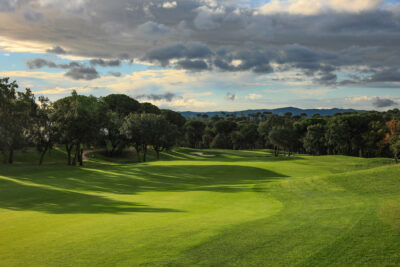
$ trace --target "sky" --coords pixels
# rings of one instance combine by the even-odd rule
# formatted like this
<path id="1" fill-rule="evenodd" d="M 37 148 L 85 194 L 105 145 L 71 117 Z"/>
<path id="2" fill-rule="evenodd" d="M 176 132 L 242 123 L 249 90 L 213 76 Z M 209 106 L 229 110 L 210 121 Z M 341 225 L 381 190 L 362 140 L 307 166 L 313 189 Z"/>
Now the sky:
<path id="1" fill-rule="evenodd" d="M 70 94 L 75 89 L 79 94 L 101 96 L 116 93 L 126 94 L 143 102 L 150 102 L 160 107 L 181 111 L 234 111 L 248 109 L 267 109 L 291 106 L 301 108 L 350 108 L 370 110 L 385 110 L 400 107 L 400 1 L 366 0 L 153 0 L 0 0 L 0 77 L 9 77 L 20 85 L 20 89 L 30 88 L 36 96 L 44 95 L 54 101 Z"/>

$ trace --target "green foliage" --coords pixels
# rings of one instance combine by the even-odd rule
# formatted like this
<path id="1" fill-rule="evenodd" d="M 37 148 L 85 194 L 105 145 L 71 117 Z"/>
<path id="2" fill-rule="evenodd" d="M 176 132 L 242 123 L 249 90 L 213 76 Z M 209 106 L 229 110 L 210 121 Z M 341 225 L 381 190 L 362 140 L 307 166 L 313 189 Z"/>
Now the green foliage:
<path id="1" fill-rule="evenodd" d="M 137 153 L 143 152 L 143 161 L 146 161 L 147 148 L 150 144 L 156 152 L 158 159 L 160 151 L 171 148 L 175 144 L 179 134 L 177 126 L 168 122 L 164 116 L 153 114 L 131 114 L 125 118 L 125 119 L 120 130 L 122 134 L 126 137 L 129 142 L 135 146 Z"/>
<path id="2" fill-rule="evenodd" d="M 122 94 L 111 94 L 107 96 L 102 98 L 102 99 L 106 104 L 109 110 L 118 114 L 122 117 L 124 117 L 130 114 L 131 113 L 135 113 L 140 112 L 141 108 L 141 104 L 139 102 L 132 98 L 126 95 Z"/>
<path id="3" fill-rule="evenodd" d="M 74 91 L 71 96 L 60 99 L 54 103 L 54 120 L 60 136 L 60 144 L 66 144 L 68 156 L 68 165 L 74 165 L 77 160 L 81 166 L 83 164 L 82 157 L 83 150 L 82 146 L 85 145 L 89 146 L 95 144 L 100 135 L 100 131 L 105 114 L 102 113 L 105 111 L 103 102 L 99 101 L 96 97 L 79 95 Z M 75 145 L 75 157 L 71 159 L 71 151 Z"/>
<path id="4" fill-rule="evenodd" d="M 161 110 L 156 106 L 150 103 L 146 102 L 144 103 L 140 103 L 140 112 L 143 113 L 160 114 L 161 114 Z"/>
<path id="5" fill-rule="evenodd" d="M 197 120 L 188 120 L 185 125 L 184 127 L 185 131 L 185 137 L 186 141 L 190 147 L 195 148 L 200 148 L 204 131 L 206 127 L 205 123 L 203 121 Z"/>
<path id="6" fill-rule="evenodd" d="M 398 134 L 393 135 L 390 140 L 390 147 L 394 155 L 394 157 L 396 161 L 397 164 L 398 160 L 398 159 L 400 155 L 400 133 L 396 133 Z"/>
<path id="7" fill-rule="evenodd" d="M 178 112 L 177 112 L 170 110 L 163 109 L 162 111 L 161 109 L 161 113 L 165 118 L 166 120 L 172 124 L 176 125 L 180 130 L 184 125 L 186 121 L 186 118 Z"/>
<path id="8" fill-rule="evenodd" d="M 303 145 L 307 153 L 309 153 L 315 155 L 321 155 L 325 153 L 326 151 L 325 129 L 325 126 L 321 124 L 313 124 L 307 127 L 307 132 L 303 140 Z"/>
<path id="9" fill-rule="evenodd" d="M 268 135 L 268 139 L 272 144 L 281 149 L 288 152 L 292 152 L 296 144 L 297 138 L 296 132 L 294 130 L 293 125 L 290 121 L 286 121 L 284 125 L 278 126 L 274 126 L 271 130 Z"/>
<path id="10" fill-rule="evenodd" d="M 44 157 L 47 152 L 52 149 L 58 138 L 58 131 L 55 123 L 53 119 L 54 114 L 54 110 L 52 105 L 48 98 L 43 97 L 39 97 L 39 104 L 35 118 L 32 127 L 32 140 L 36 147 L 37 151 L 41 153 L 39 161 L 39 165 L 43 164 Z"/>
<path id="11" fill-rule="evenodd" d="M 14 150 L 26 147 L 28 144 L 32 129 L 32 123 L 37 107 L 34 96 L 30 90 L 26 88 L 25 92 L 21 92 L 17 91 L 18 86 L 15 81 L 9 83 L 9 78 L 4 78 L 0 80 L 0 144 L 4 163 L 13 163 L 13 158 Z"/>

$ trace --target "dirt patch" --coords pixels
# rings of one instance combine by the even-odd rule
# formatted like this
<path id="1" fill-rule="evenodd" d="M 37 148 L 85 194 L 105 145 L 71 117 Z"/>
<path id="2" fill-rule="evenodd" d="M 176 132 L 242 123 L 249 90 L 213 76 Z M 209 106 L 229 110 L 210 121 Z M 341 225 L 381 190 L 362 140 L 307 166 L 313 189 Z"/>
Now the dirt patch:
<path id="1" fill-rule="evenodd" d="M 89 161 L 89 155 L 87 154 L 98 152 L 104 151 L 101 149 L 93 149 L 91 150 L 84 150 L 82 154 L 82 160 L 86 162 L 87 161 Z M 90 157 L 93 158 L 94 158 L 94 154 L 91 154 Z"/>
<path id="2" fill-rule="evenodd" d="M 190 152 L 191 155 L 196 155 L 202 157 L 214 157 L 217 155 L 211 154 L 205 154 L 202 152 Z"/>

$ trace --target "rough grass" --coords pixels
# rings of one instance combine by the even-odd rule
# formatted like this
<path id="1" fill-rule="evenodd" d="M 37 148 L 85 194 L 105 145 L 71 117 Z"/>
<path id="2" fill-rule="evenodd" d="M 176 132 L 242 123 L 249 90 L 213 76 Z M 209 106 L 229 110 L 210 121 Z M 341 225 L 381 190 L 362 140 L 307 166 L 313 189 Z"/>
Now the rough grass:
<path id="1" fill-rule="evenodd" d="M 366 159 L 341 156 L 326 156 L 320 157 L 302 156 L 274 158 L 268 150 L 246 151 L 204 150 L 208 154 L 216 154 L 215 158 L 205 158 L 188 154 L 196 150 L 181 148 L 162 155 L 162 160 L 136 164 L 134 158 L 109 159 L 97 154 L 82 168 L 65 166 L 64 151 L 57 150 L 48 155 L 43 167 L 36 166 L 37 155 L 31 151 L 17 153 L 15 166 L 0 166 L 0 266 L 125 266 L 148 265 L 191 266 L 195 265 L 220 266 L 400 266 L 400 168 L 388 159 Z M 155 155 L 149 155 L 150 161 Z"/>

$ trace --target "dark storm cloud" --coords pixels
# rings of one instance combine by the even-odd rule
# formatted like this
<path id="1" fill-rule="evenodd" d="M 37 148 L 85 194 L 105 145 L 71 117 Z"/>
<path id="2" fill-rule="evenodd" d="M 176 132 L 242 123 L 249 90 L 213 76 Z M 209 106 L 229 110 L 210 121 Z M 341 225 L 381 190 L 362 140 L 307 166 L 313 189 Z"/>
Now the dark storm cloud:
<path id="1" fill-rule="evenodd" d="M 70 69 L 65 74 L 65 76 L 69 77 L 76 80 L 91 80 L 99 78 L 99 74 L 96 69 L 92 67 L 88 67 L 78 62 L 72 61 L 66 64 L 57 64 L 51 61 L 46 60 L 38 58 L 27 61 L 27 65 L 29 69 L 39 69 L 44 67 L 64 69 Z"/>
<path id="2" fill-rule="evenodd" d="M 66 74 L 65 72 L 65 76 L 69 77 L 75 80 L 91 80 L 96 79 L 100 77 L 97 71 L 92 67 L 87 67 L 82 66 L 78 67 L 74 67 L 70 69 Z"/>
<path id="3" fill-rule="evenodd" d="M 206 70 L 209 68 L 206 62 L 202 60 L 184 60 L 177 62 L 177 66 L 180 68 L 193 71 L 199 71 Z"/>
<path id="4" fill-rule="evenodd" d="M 68 63 L 58 64 L 54 63 L 54 62 L 38 58 L 37 58 L 30 60 L 26 63 L 29 69 L 39 69 L 45 67 L 53 68 L 68 69 L 75 67 L 80 67 L 84 66 L 80 63 L 72 61 Z"/>
<path id="5" fill-rule="evenodd" d="M 219 50 L 217 53 L 218 56 L 214 62 L 215 66 L 221 70 L 226 71 L 242 71 L 251 70 L 256 73 L 264 73 L 264 74 L 273 72 L 273 68 L 270 66 L 270 62 L 273 56 L 271 55 L 270 51 L 256 51 L 242 50 L 235 53 L 230 53 L 225 50 Z M 235 61 L 237 62 L 235 65 Z"/>
<path id="6" fill-rule="evenodd" d="M 390 99 L 385 98 L 381 98 L 377 97 L 373 102 L 373 105 L 378 108 L 383 108 L 387 107 L 396 106 L 398 103 Z"/>
<path id="7" fill-rule="evenodd" d="M 66 2 L 59 0 L 46 1 L 22 0 L 0 1 L 0 11 L 11 12 L 15 10 L 15 19 L 8 17 L 0 20 L 8 29 L 0 28 L 0 36 L 13 40 L 43 42 L 50 46 L 57 44 L 67 49 L 68 54 L 93 58 L 102 58 L 100 62 L 92 66 L 110 66 L 109 62 L 117 58 L 127 60 L 142 60 L 165 66 L 194 70 L 239 71 L 251 71 L 262 75 L 294 69 L 301 71 L 316 83 L 334 85 L 338 86 L 371 82 L 377 83 L 396 82 L 400 80 L 398 73 L 400 58 L 400 13 L 394 9 L 379 8 L 357 12 L 327 11 L 313 15 L 299 15 L 286 13 L 265 15 L 252 8 L 237 4 L 238 1 L 177 0 L 173 8 L 163 8 L 165 1 L 119 0 L 112 1 L 100 0 L 73 0 Z M 37 13 L 44 14 L 44 18 L 30 14 L 27 18 L 32 21 L 40 19 L 40 23 L 31 23 L 20 21 L 21 11 L 18 11 L 20 6 L 34 6 Z M 339 72 L 351 69 L 362 78 L 341 80 Z M 38 62 L 31 65 L 54 67 L 51 62 Z M 371 69 L 370 73 L 361 73 L 362 69 Z M 52 53 L 62 54 L 63 49 Z"/>
<path id="8" fill-rule="evenodd" d="M 170 102 L 177 96 L 173 93 L 168 92 L 164 94 L 145 94 L 136 96 L 135 98 L 140 99 L 145 99 L 157 101 L 164 100 L 168 102 Z"/>
<path id="9" fill-rule="evenodd" d="M 202 59 L 206 58 L 212 54 L 211 50 L 207 46 L 203 44 L 197 43 L 189 43 L 185 45 L 181 43 L 177 43 L 179 44 L 175 44 L 153 49 L 149 51 L 146 55 L 144 59 L 151 61 L 157 61 L 164 65 L 168 65 L 170 60 L 175 59 L 180 59 L 184 58 L 189 59 Z"/>
<path id="10" fill-rule="evenodd" d="M 387 69 L 378 71 L 372 75 L 368 81 L 373 82 L 400 82 L 400 73 L 399 69 L 393 68 L 389 68 L 391 69 Z"/>

